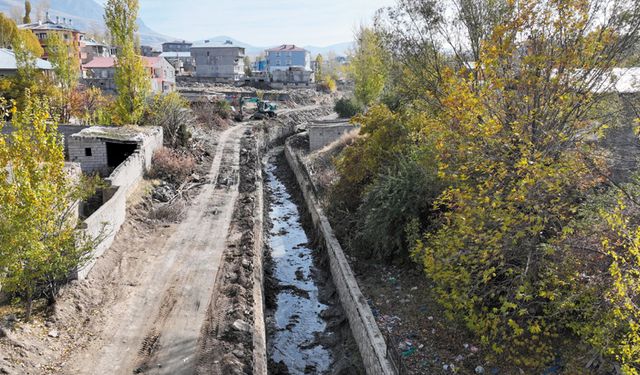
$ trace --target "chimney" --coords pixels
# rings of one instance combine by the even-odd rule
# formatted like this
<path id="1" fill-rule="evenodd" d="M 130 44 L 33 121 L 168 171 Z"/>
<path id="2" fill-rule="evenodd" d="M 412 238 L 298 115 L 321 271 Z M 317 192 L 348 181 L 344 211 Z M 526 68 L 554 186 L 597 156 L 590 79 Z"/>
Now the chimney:
<path id="1" fill-rule="evenodd" d="M 66 24 L 66 19 L 67 18 L 63 17 L 63 24 Z"/>
<path id="2" fill-rule="evenodd" d="M 60 17 L 58 16 L 56 16 L 56 24 L 59 24 L 60 22 Z"/>
<path id="3" fill-rule="evenodd" d="M 69 19 L 69 25 L 72 26 L 73 26 L 73 20 L 71 19 Z"/>
<path id="4" fill-rule="evenodd" d="M 47 10 L 46 15 L 45 22 L 50 22 L 49 13 Z"/>

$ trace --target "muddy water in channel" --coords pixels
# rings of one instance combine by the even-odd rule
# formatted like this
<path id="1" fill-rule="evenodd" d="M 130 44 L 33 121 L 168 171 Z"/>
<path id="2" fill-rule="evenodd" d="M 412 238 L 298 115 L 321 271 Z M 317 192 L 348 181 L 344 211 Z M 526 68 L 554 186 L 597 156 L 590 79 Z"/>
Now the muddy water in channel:
<path id="1" fill-rule="evenodd" d="M 359 357 L 341 308 L 337 302 L 337 296 L 328 274 L 315 258 L 320 254 L 310 246 L 310 240 L 301 222 L 302 212 L 291 192 L 295 183 L 292 175 L 282 155 L 270 158 L 266 169 L 269 205 L 268 218 L 271 224 L 268 234 L 267 242 L 270 247 L 270 280 L 265 287 L 270 310 L 267 314 L 269 330 L 268 348 L 270 359 L 270 371 L 271 375 L 284 374 L 355 374 L 360 373 Z"/>

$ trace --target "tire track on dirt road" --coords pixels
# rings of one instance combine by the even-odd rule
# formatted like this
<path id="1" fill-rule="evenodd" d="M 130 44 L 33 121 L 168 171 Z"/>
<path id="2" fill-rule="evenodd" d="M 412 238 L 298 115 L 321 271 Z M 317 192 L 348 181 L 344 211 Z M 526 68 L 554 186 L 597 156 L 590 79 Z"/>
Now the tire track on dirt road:
<path id="1" fill-rule="evenodd" d="M 108 317 L 100 334 L 101 338 L 77 355 L 67 361 L 71 368 L 64 373 L 77 374 L 129 374 L 133 373 L 168 374 L 193 374 L 195 370 L 195 358 L 198 350 L 197 343 L 210 301 L 233 213 L 233 209 L 238 195 L 237 179 L 232 176 L 238 173 L 240 141 L 245 126 L 235 126 L 223 132 L 220 137 L 206 184 L 189 207 L 185 219 L 164 244 L 160 257 L 150 261 L 137 283 L 135 291 L 108 308 Z"/>

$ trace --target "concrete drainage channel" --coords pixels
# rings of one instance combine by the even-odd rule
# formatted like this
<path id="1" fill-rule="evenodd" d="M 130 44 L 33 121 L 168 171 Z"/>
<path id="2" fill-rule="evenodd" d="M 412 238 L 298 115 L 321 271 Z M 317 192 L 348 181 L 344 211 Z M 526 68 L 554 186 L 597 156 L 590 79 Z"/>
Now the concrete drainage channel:
<path id="1" fill-rule="evenodd" d="M 344 255 L 319 204 L 304 165 L 288 142 L 282 147 L 272 147 L 283 138 L 296 132 L 294 120 L 279 124 L 258 123 L 245 133 L 241 143 L 238 201 L 227 241 L 227 249 L 202 336 L 198 344 L 201 349 L 196 373 L 276 375 L 281 374 L 397 374 L 388 357 L 386 345 L 366 301 L 362 295 Z M 322 116 L 321 112 L 306 115 Z"/>
<path id="2" fill-rule="evenodd" d="M 282 147 L 272 151 L 265 168 L 267 205 L 266 226 L 267 264 L 266 293 L 269 369 L 269 374 L 365 374 L 364 367 L 333 283 L 326 258 L 314 243 L 311 230 L 304 231 L 312 228 L 312 222 L 305 215 L 304 200 L 298 189 L 295 177 L 286 162 Z"/>

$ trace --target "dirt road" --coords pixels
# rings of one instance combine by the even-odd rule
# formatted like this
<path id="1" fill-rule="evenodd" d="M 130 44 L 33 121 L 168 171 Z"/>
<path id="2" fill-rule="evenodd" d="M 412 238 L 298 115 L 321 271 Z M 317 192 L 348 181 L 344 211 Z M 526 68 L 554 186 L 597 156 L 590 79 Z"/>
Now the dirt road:
<path id="1" fill-rule="evenodd" d="M 235 126 L 221 134 L 206 184 L 188 210 L 185 220 L 176 227 L 168 237 L 153 245 L 162 247 L 153 250 L 153 256 L 138 258 L 119 266 L 117 272 L 127 271 L 120 276 L 131 282 L 127 294 L 114 300 L 114 304 L 105 307 L 104 318 L 95 338 L 82 349 L 69 354 L 62 369 L 65 374 L 130 374 L 136 372 L 156 374 L 193 374 L 199 335 L 211 297 L 233 211 L 234 204 L 238 195 L 237 182 L 240 141 L 244 126 Z M 127 249 L 133 252 L 140 249 Z M 148 245 L 144 242 L 137 246 Z"/>

